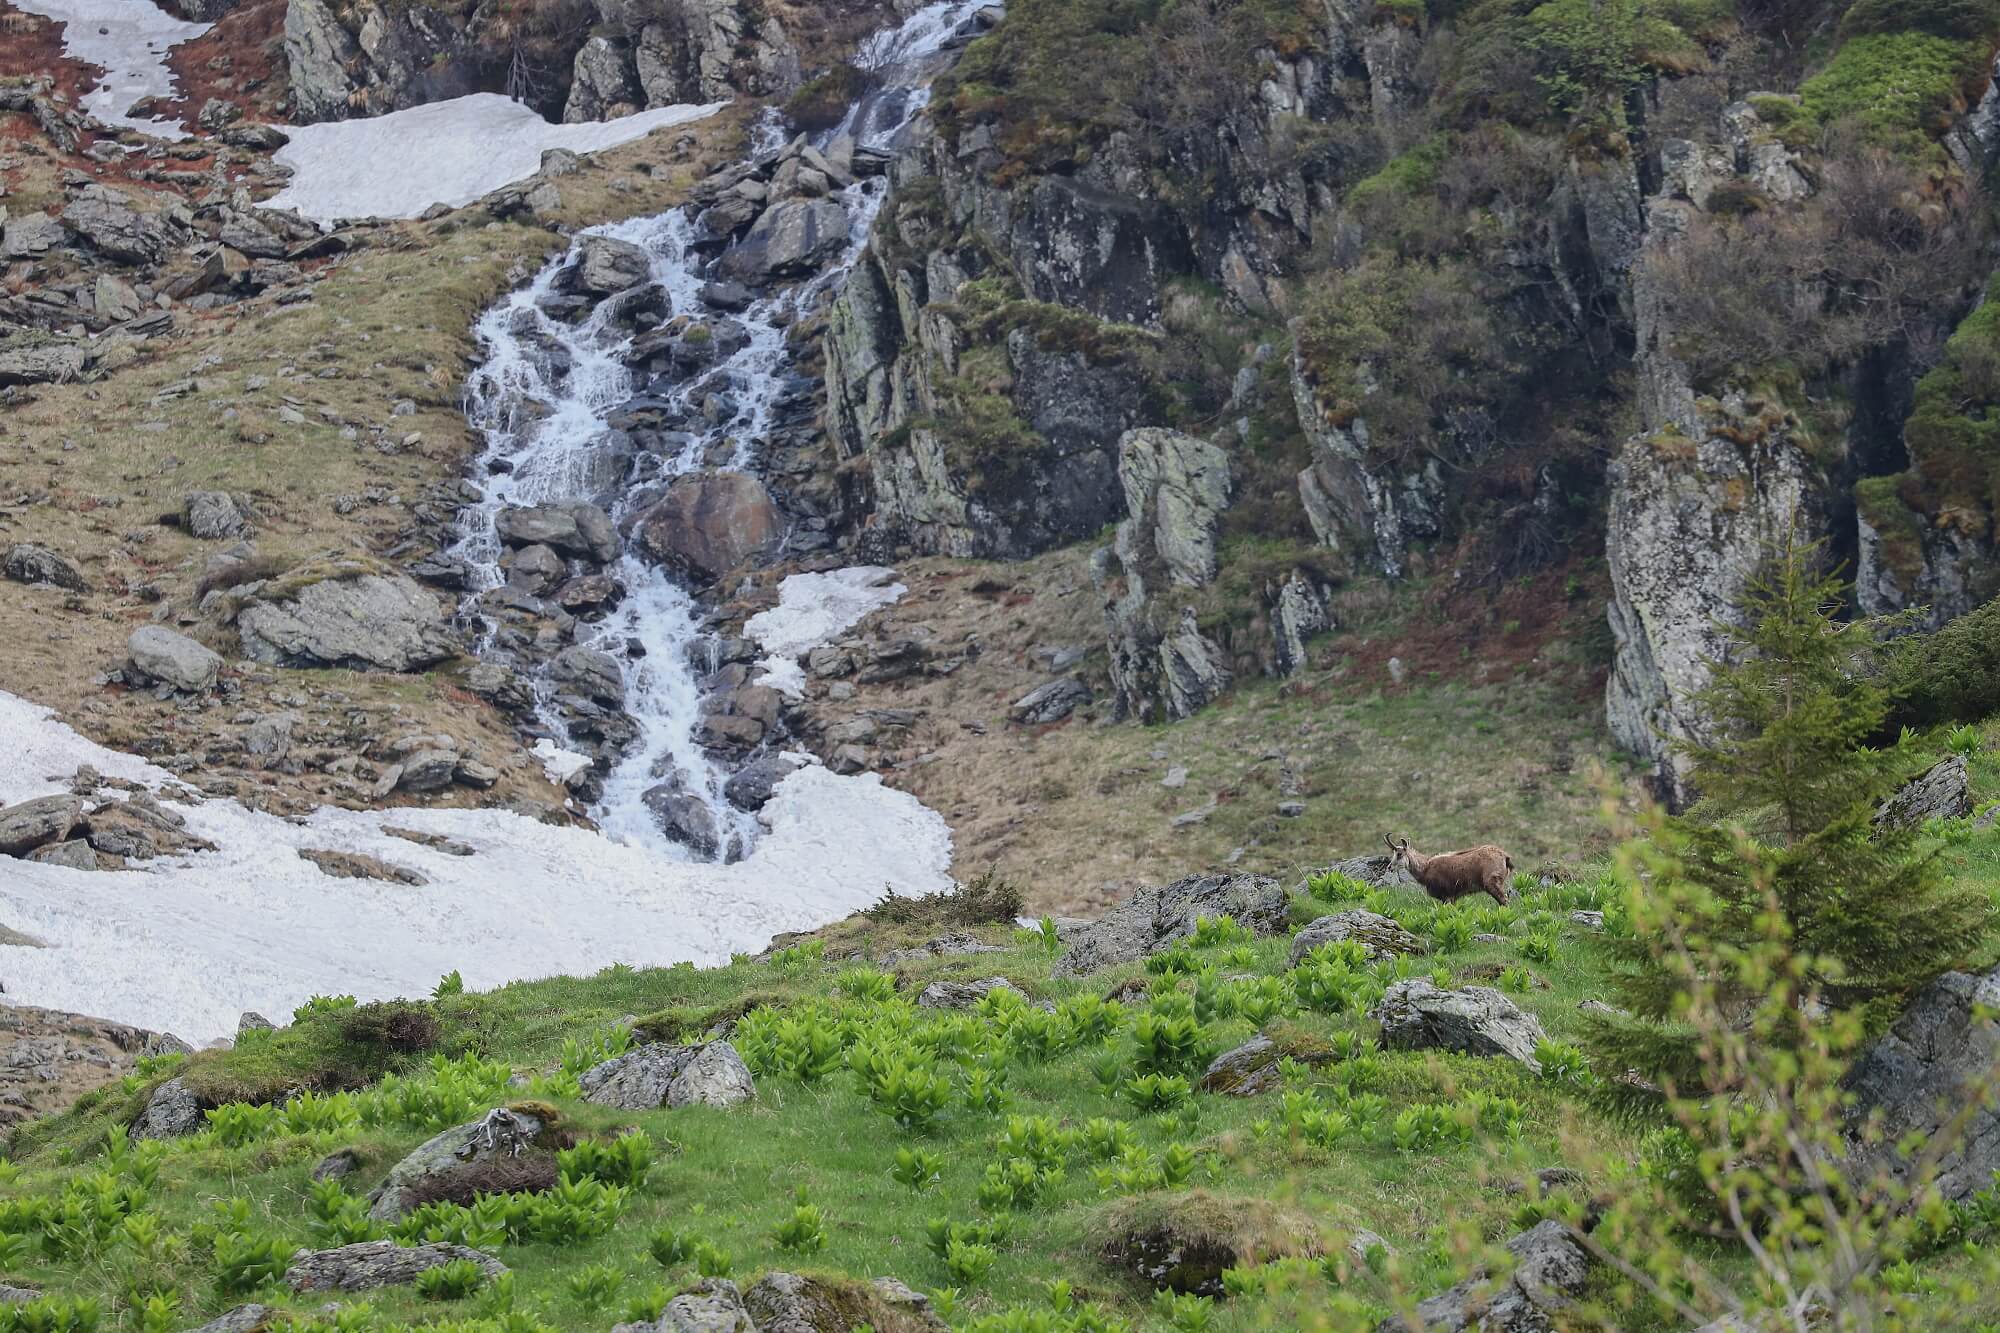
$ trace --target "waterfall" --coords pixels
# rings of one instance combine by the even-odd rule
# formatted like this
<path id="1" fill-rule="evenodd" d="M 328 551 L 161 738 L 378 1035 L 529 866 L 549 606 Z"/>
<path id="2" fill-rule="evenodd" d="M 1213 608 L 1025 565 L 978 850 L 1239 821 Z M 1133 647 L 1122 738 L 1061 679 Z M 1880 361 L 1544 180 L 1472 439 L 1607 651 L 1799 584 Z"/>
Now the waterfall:
<path id="1" fill-rule="evenodd" d="M 474 330 L 485 356 L 465 388 L 468 419 L 485 443 L 474 472 L 483 497 L 464 512 L 456 553 L 472 568 L 464 616 L 483 625 L 481 654 L 505 653 L 480 605 L 507 583 L 496 519 L 508 507 L 585 502 L 602 503 L 620 529 L 672 478 L 703 467 L 751 470 L 795 375 L 785 331 L 795 316 L 843 281 L 863 247 L 888 185 L 878 176 L 859 179 L 832 196 L 848 214 L 850 239 L 842 254 L 808 281 L 760 294 L 741 310 L 718 310 L 703 295 L 710 259 L 690 207 L 593 228 L 480 318 Z M 618 658 L 625 671 L 625 711 L 638 731 L 605 781 L 593 815 L 612 838 L 683 858 L 692 854 L 662 831 L 644 797 L 669 780 L 707 809 L 718 856 L 743 856 L 759 834 L 757 821 L 724 799 L 728 775 L 695 741 L 709 656 L 697 601 L 670 573 L 626 548 L 604 571 L 625 585 L 624 600 L 600 621 L 576 624 L 576 642 Z M 594 236 L 639 246 L 673 314 L 730 327 L 730 339 L 713 363 L 681 376 L 642 383 L 626 362 L 635 334 L 619 317 L 619 297 L 605 299 L 580 320 L 568 319 L 557 281 L 578 262 L 578 247 Z M 884 150 L 924 108 L 933 58 L 987 0 L 940 0 L 864 40 L 855 57 L 874 85 L 818 144 L 848 136 L 860 149 Z M 641 393 L 675 411 L 702 405 L 677 452 L 639 454 L 627 463 L 615 453 L 614 413 Z M 545 667 L 522 661 L 536 692 L 539 725 L 560 742 L 569 736 Z M 773 154 L 783 139 L 769 114 L 753 136 L 752 159 Z"/>

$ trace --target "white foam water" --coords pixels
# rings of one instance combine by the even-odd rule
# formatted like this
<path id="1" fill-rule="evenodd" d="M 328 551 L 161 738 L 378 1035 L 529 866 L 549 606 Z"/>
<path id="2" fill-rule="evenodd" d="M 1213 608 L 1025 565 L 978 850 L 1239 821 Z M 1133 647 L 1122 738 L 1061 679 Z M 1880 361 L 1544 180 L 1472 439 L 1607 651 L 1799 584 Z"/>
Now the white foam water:
<path id="1" fill-rule="evenodd" d="M 851 234 L 843 254 L 807 283 L 764 296 L 737 313 L 713 309 L 702 296 L 708 258 L 698 249 L 694 216 L 688 208 L 589 229 L 526 284 L 485 313 L 475 330 L 486 357 L 467 383 L 467 412 L 485 441 L 483 499 L 468 510 L 457 553 L 475 567 L 469 612 L 477 615 L 477 594 L 503 583 L 495 519 L 505 507 L 602 500 L 591 479 L 602 476 L 614 435 L 609 417 L 641 390 L 672 407 L 688 407 L 696 395 L 714 402 L 725 385 L 728 410 L 722 419 L 688 431 L 685 444 L 672 456 L 644 455 L 608 508 L 621 524 L 666 481 L 721 459 L 728 470 L 752 468 L 794 372 L 786 330 L 796 315 L 843 281 L 860 254 L 888 186 L 881 177 L 860 179 L 834 196 L 848 214 Z M 619 607 L 595 625 L 578 626 L 578 641 L 626 661 L 626 708 L 640 734 L 605 780 L 595 816 L 607 834 L 672 856 L 689 854 L 660 830 L 643 795 L 675 773 L 710 810 L 724 849 L 740 853 L 755 842 L 760 827 L 723 798 L 724 773 L 695 742 L 705 661 L 698 607 L 669 573 L 628 553 L 610 571 L 628 590 Z M 641 384 L 625 362 L 633 336 L 617 318 L 615 297 L 575 323 L 556 317 L 558 281 L 577 261 L 577 246 L 594 235 L 638 245 L 676 315 L 733 322 L 742 332 L 714 365 L 677 382 Z M 863 43 L 861 60 L 877 84 L 824 139 L 850 134 L 861 148 L 884 149 L 921 109 L 934 57 L 982 1 L 940 0 Z M 543 681 L 541 722 L 556 737 L 566 734 Z M 774 151 L 777 137 L 768 119 L 752 139 L 758 152 Z M 779 685 L 795 688 L 793 673 L 777 667 Z"/>

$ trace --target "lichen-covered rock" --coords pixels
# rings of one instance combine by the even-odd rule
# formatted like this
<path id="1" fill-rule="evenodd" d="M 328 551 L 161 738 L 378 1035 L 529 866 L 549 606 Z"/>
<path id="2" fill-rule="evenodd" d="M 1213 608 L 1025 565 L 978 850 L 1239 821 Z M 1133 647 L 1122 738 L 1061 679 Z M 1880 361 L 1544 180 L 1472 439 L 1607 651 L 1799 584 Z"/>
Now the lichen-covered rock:
<path id="1" fill-rule="evenodd" d="M 385 1239 L 351 1244 L 321 1251 L 302 1250 L 295 1254 L 284 1278 L 294 1292 L 339 1291 L 363 1291 L 414 1282 L 424 1272 L 458 1261 L 472 1261 L 488 1279 L 508 1272 L 506 1265 L 486 1252 L 451 1243 L 427 1243 L 407 1247 Z"/>
<path id="2" fill-rule="evenodd" d="M 877 1333 L 932 1333 L 949 1327 L 931 1311 L 929 1298 L 893 1279 L 885 1278 L 869 1283 L 826 1277 L 769 1272 L 743 1294 L 743 1305 L 759 1333 L 848 1333 L 858 1327 L 870 1327 Z"/>
<path id="3" fill-rule="evenodd" d="M 917 997 L 918 1007 L 937 1009 L 966 1009 L 974 1007 L 989 994 L 997 990 L 1020 991 L 1006 978 L 996 976 L 970 981 L 941 980 L 927 985 Z"/>
<path id="4" fill-rule="evenodd" d="M 496 1161 L 515 1158 L 532 1148 L 548 1126 L 542 1116 L 527 1108 L 495 1108 L 478 1120 L 447 1129 L 427 1140 L 392 1167 L 382 1185 L 371 1195 L 371 1217 L 393 1222 L 417 1205 L 421 1197 L 445 1197 L 452 1177 L 470 1177 L 482 1174 Z"/>
<path id="5" fill-rule="evenodd" d="M 1424 942 L 1390 918 L 1368 910 L 1357 908 L 1318 918 L 1299 930 L 1293 938 L 1287 966 L 1296 968 L 1311 951 L 1325 944 L 1352 939 L 1363 945 L 1370 960 L 1425 952 Z"/>
<path id="6" fill-rule="evenodd" d="M 161 262 L 177 242 L 174 231 L 162 215 L 143 212 L 135 208 L 132 196 L 103 184 L 89 184 L 62 210 L 64 224 L 84 242 L 109 258 L 147 266 Z"/>
<path id="7" fill-rule="evenodd" d="M 1280 1065 L 1285 1053 L 1278 1045 L 1261 1034 L 1217 1056 L 1204 1071 L 1200 1084 L 1203 1090 L 1237 1096 L 1252 1096 L 1280 1087 L 1283 1083 Z"/>
<path id="8" fill-rule="evenodd" d="M 1954 753 L 1905 784 L 1884 801 L 1874 817 L 1878 825 L 1913 829 L 1931 818 L 1952 819 L 1970 815 L 1973 809 L 1966 760 Z"/>
<path id="9" fill-rule="evenodd" d="M 1474 986 L 1445 990 L 1424 977 L 1392 983 L 1369 1015 L 1380 1023 L 1382 1044 L 1389 1049 L 1435 1049 L 1484 1056 L 1505 1056 L 1540 1071 L 1534 1048 L 1547 1035 L 1538 1020 L 1496 989 Z"/>
<path id="10" fill-rule="evenodd" d="M 1507 1241 L 1506 1247 L 1515 1260 L 1514 1270 L 1498 1281 L 1481 1273 L 1418 1305 L 1414 1323 L 1396 1316 L 1377 1324 L 1377 1333 L 1404 1333 L 1412 1327 L 1430 1333 L 1461 1333 L 1464 1329 L 1486 1333 L 1550 1333 L 1558 1326 L 1555 1317 L 1582 1293 L 1589 1277 L 1590 1257 L 1561 1221 L 1547 1220 Z"/>
<path id="11" fill-rule="evenodd" d="M 1652 761 L 1663 796 L 1678 805 L 1691 798 L 1687 757 L 1675 751 L 1674 742 L 1704 739 L 1708 730 L 1693 698 L 1709 681 L 1708 662 L 1724 654 L 1726 626 L 1739 623 L 1742 596 L 1775 542 L 1796 526 L 1809 530 L 1823 507 L 1824 488 L 1790 413 L 1769 400 L 1733 396 L 1703 400 L 1688 423 L 1672 421 L 1626 442 L 1611 465 L 1606 554 L 1615 594 L 1608 612 L 1616 647 L 1606 694 L 1607 724 L 1621 746 Z"/>
<path id="12" fill-rule="evenodd" d="M 1078 976 L 1106 967 L 1139 960 L 1192 935 L 1200 918 L 1230 915 L 1237 923 L 1261 935 L 1281 934 L 1289 924 L 1289 895 L 1276 881 L 1259 875 L 1210 873 L 1189 876 L 1168 885 L 1142 888 L 1097 921 L 1060 928 L 1060 939 L 1066 950 L 1053 966 L 1055 976 Z"/>
<path id="13" fill-rule="evenodd" d="M 182 1078 L 171 1078 L 159 1084 L 149 1097 L 146 1105 L 127 1130 L 133 1140 L 178 1138 L 197 1132 L 205 1126 L 205 1106 Z"/>
<path id="14" fill-rule="evenodd" d="M 127 671 L 141 682 L 153 681 L 190 694 L 203 693 L 215 686 L 222 664 L 222 658 L 212 650 L 185 635 L 158 625 L 144 625 L 132 632 L 127 645 Z"/>
<path id="15" fill-rule="evenodd" d="M 1228 507 L 1233 487 L 1228 453 L 1206 441 L 1164 428 L 1144 428 L 1126 432 L 1119 442 L 1118 476 L 1126 498 L 1127 522 L 1135 526 L 1133 549 L 1146 549 L 1159 562 L 1170 582 L 1185 587 L 1203 587 L 1216 575 L 1215 533 L 1223 510 Z"/>
<path id="16" fill-rule="evenodd" d="M 0 808 L 0 855 L 21 857 L 36 848 L 66 839 L 82 815 L 83 801 L 74 795 L 51 795 Z"/>
<path id="17" fill-rule="evenodd" d="M 236 502 L 228 493 L 220 491 L 197 491 L 184 496 L 180 517 L 182 528 L 197 539 L 212 540 L 241 535 L 246 525 L 245 517 Z"/>
<path id="18" fill-rule="evenodd" d="M 1312 463 L 1298 475 L 1301 505 L 1318 540 L 1326 546 L 1352 553 L 1357 559 L 1391 577 L 1400 577 L 1406 570 L 1411 544 L 1437 534 L 1444 479 L 1434 460 L 1404 468 L 1376 450 L 1365 416 L 1337 417 L 1326 410 L 1301 353 L 1295 349 L 1291 377 L 1298 418 L 1310 446 Z"/>
<path id="19" fill-rule="evenodd" d="M 249 1303 L 232 1308 L 214 1319 L 192 1329 L 189 1333 L 259 1333 L 275 1326 L 284 1313 L 277 1308 L 254 1303 Z"/>
<path id="20" fill-rule="evenodd" d="M 1090 702 L 1092 695 L 1087 685 L 1073 677 L 1063 677 L 1038 686 L 1014 702 L 1009 709 L 1010 720 L 1026 725 L 1045 725 L 1063 720 L 1078 708 Z"/>
<path id="21" fill-rule="evenodd" d="M 1845 1078 L 1845 1089 L 1853 1095 L 1848 1124 L 1857 1144 L 1849 1169 L 1863 1180 L 1882 1175 L 1906 1181 L 1914 1162 L 1896 1146 L 1913 1139 L 1927 1145 L 1970 1106 L 1972 1116 L 1933 1167 L 1936 1190 L 1945 1201 L 1956 1201 L 1990 1186 L 2000 1165 L 2000 1111 L 1988 1098 L 1994 1069 L 2000 1066 L 2000 1024 L 1985 1015 L 2000 1009 L 2000 967 L 1979 975 L 1948 971 L 1925 988 L 1883 1036 L 1861 1054 Z"/>
<path id="22" fill-rule="evenodd" d="M 734 1282 L 721 1278 L 704 1278 L 673 1298 L 659 1319 L 647 1322 L 627 1322 L 614 1325 L 611 1333 L 760 1333 L 745 1307 L 742 1295 Z"/>
<path id="23" fill-rule="evenodd" d="M 726 1108 L 755 1098 L 755 1086 L 750 1072 L 733 1045 L 724 1039 L 695 1045 L 649 1044 L 586 1071 L 579 1080 L 586 1101 L 628 1110 L 683 1107 L 696 1104 Z"/>
<path id="24" fill-rule="evenodd" d="M 757 287 L 775 280 L 810 276 L 839 255 L 848 243 L 849 227 L 846 211 L 839 203 L 828 199 L 784 199 L 762 212 L 745 236 L 723 253 L 715 268 L 720 275 Z"/>
<path id="25" fill-rule="evenodd" d="M 246 658 L 271 665 L 308 668 L 328 667 L 397 672 L 417 671 L 458 656 L 462 647 L 444 623 L 436 597 L 405 576 L 348 570 L 304 583 L 289 578 L 243 590 L 252 600 L 238 612 L 237 624 Z"/>
<path id="26" fill-rule="evenodd" d="M 0 563 L 0 570 L 8 579 L 23 584 L 52 586 L 69 591 L 82 592 L 87 590 L 87 582 L 73 563 L 45 547 L 29 543 L 16 543 L 8 548 Z"/>

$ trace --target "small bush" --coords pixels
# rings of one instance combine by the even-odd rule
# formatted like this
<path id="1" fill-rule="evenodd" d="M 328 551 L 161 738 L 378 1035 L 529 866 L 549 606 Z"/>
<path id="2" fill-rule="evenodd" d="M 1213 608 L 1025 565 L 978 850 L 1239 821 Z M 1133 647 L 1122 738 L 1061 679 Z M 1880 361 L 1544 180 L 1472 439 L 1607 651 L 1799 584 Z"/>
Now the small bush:
<path id="1" fill-rule="evenodd" d="M 396 1053 L 413 1054 L 430 1050 L 439 1039 L 440 1025 L 435 1014 L 427 1004 L 399 1000 L 360 1006 L 342 1014 L 339 1019 L 341 1036 L 346 1041 Z"/>
<path id="2" fill-rule="evenodd" d="M 891 890 L 865 911 L 872 919 L 886 923 L 926 927 L 971 926 L 991 924 L 1012 924 L 1021 915 L 1025 900 L 1022 891 L 990 869 L 969 883 L 958 883 L 944 893 L 920 897 L 904 897 Z"/>

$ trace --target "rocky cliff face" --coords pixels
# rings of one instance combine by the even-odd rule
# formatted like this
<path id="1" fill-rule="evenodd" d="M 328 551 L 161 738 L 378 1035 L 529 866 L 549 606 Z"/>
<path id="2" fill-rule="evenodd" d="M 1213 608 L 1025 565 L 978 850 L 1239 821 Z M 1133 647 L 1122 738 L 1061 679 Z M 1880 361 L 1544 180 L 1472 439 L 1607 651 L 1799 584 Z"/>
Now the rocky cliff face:
<path id="1" fill-rule="evenodd" d="M 581 121 L 607 119 L 658 106 L 788 94 L 800 84 L 800 55 L 780 16 L 751 0 L 578 0 L 523 8 L 498 4 L 393 5 L 335 0 L 288 0 L 284 26 L 284 49 L 295 115 L 308 122 L 378 114 L 477 91 L 500 91 L 527 101 L 552 120 Z"/>

